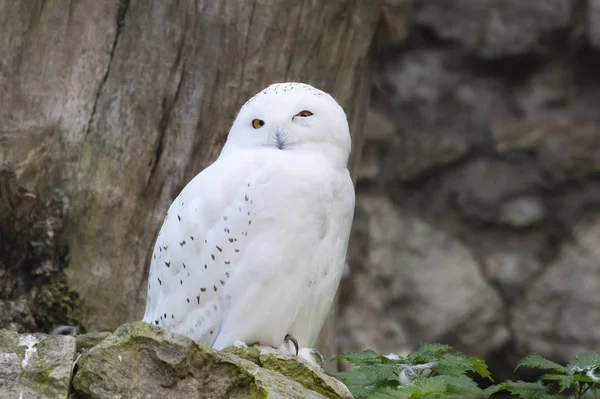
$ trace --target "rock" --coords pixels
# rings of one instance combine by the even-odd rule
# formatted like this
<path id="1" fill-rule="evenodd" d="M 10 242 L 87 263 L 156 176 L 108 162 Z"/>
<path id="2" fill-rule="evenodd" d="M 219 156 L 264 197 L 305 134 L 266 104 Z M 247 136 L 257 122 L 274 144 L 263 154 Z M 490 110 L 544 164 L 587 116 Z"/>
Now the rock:
<path id="1" fill-rule="evenodd" d="M 83 353 L 87 351 L 101 342 L 110 335 L 110 332 L 91 332 L 93 333 L 81 334 L 76 335 L 76 349 L 77 353 Z"/>
<path id="2" fill-rule="evenodd" d="M 219 398 L 240 397 L 273 398 L 352 398 L 345 387 L 318 370 L 296 360 L 255 348 L 249 348 L 243 358 L 236 355 L 236 351 L 218 352 L 197 343 L 181 335 L 172 333 L 160 327 L 140 322 L 121 326 L 111 335 L 82 356 L 78 364 L 78 370 L 73 380 L 74 392 L 83 398 L 98 399 L 119 397 L 136 398 L 156 397 L 165 398 Z"/>
<path id="3" fill-rule="evenodd" d="M 541 200 L 534 196 L 525 194 L 542 186 L 542 178 L 524 165 L 503 160 L 483 159 L 476 159 L 468 163 L 449 179 L 452 189 L 456 196 L 456 201 L 459 209 L 464 216 L 487 222 L 519 228 L 530 226 L 542 221 L 545 213 L 545 207 Z"/>
<path id="4" fill-rule="evenodd" d="M 484 355 L 491 368 L 509 378 L 518 360 L 533 348 L 558 361 L 571 360 L 577 351 L 595 351 L 598 346 L 598 313 L 593 311 L 598 291 L 593 248 L 600 248 L 600 239 L 581 223 L 594 223 L 600 201 L 600 79 L 600 0 L 385 0 L 381 33 L 375 42 L 371 107 L 389 118 L 394 123 L 391 136 L 370 142 L 367 131 L 363 155 L 364 162 L 357 188 L 357 205 L 347 260 L 353 272 L 342 284 L 339 321 L 340 351 L 374 348 L 385 353 L 414 349 L 414 342 L 440 340 L 446 343 L 459 343 L 464 353 Z M 493 312 L 476 307 L 490 296 Z M 391 34 L 390 26 L 407 27 L 406 34 Z M 487 346 L 487 332 L 499 346 Z M 484 297 L 473 299 L 473 292 L 484 292 Z"/>
<path id="5" fill-rule="evenodd" d="M 600 342 L 600 296 L 600 270 L 599 266 L 600 252 L 600 216 L 581 221 L 574 227 L 574 241 L 563 246 L 557 259 L 548 266 L 532 283 L 527 289 L 525 295 L 512 310 L 513 318 L 512 330 L 515 332 L 517 341 L 523 353 L 534 352 L 542 354 L 563 363 L 570 361 L 581 352 L 593 350 Z"/>
<path id="6" fill-rule="evenodd" d="M 539 51 L 542 40 L 550 33 L 565 29 L 570 26 L 572 5 L 572 0 L 453 0 L 422 0 L 415 4 L 415 21 L 431 29 L 441 38 L 458 42 L 469 50 L 484 58 L 492 59 Z"/>
<path id="7" fill-rule="evenodd" d="M 380 84 L 389 90 L 389 101 L 392 107 L 397 134 L 389 141 L 387 154 L 382 163 L 385 174 L 404 182 L 416 180 L 423 175 L 451 164 L 461 159 L 475 146 L 480 145 L 488 139 L 482 132 L 488 131 L 490 120 L 510 114 L 498 81 L 484 77 L 474 76 L 454 68 L 455 63 L 452 51 L 423 50 L 409 53 L 386 63 L 379 78 Z"/>
<path id="8" fill-rule="evenodd" d="M 572 180 L 580 180 L 600 173 L 600 124 L 582 121 L 576 121 L 569 118 L 548 118 L 536 121 L 504 122 L 498 121 L 493 124 L 492 133 L 497 143 L 496 147 L 499 152 L 504 152 L 518 150 L 535 151 L 535 157 L 540 166 L 557 181 Z"/>
<path id="9" fill-rule="evenodd" d="M 539 198 L 530 196 L 521 197 L 510 199 L 501 205 L 498 215 L 498 219 L 500 223 L 516 228 L 525 228 L 539 223 L 544 219 L 545 213 L 545 207 L 543 203 Z"/>
<path id="10" fill-rule="evenodd" d="M 59 398 L 64 399 L 68 397 L 73 364 L 75 353 L 75 338 L 70 336 L 50 336 L 43 334 L 20 334 L 7 330 L 0 330 L 0 398 L 19 398 L 24 399 L 45 398 L 50 399 Z"/>
<path id="11" fill-rule="evenodd" d="M 368 215 L 368 221 L 354 227 L 368 229 L 362 234 L 370 239 L 364 262 L 353 269 L 353 281 L 345 287 L 342 301 L 344 305 L 340 323 L 342 352 L 353 351 L 370 348 L 381 353 L 397 353 L 407 348 L 414 350 L 420 342 L 443 342 L 455 346 L 459 349 L 468 348 L 471 355 L 483 356 L 505 344 L 508 338 L 508 330 L 503 326 L 502 303 L 497 293 L 491 289 L 481 273 L 480 267 L 465 246 L 447 234 L 409 213 L 397 208 L 385 198 L 363 195 L 358 198 L 357 214 Z"/>
<path id="12" fill-rule="evenodd" d="M 320 368 L 312 364 L 301 358 L 297 358 L 289 356 L 274 348 L 263 346 L 259 346 L 246 349 L 241 349 L 233 347 L 226 350 L 228 353 L 232 353 L 244 359 L 249 360 L 261 367 L 279 373 L 304 385 L 328 398 L 339 398 L 337 397 L 350 398 L 352 396 L 347 387 L 338 380 L 322 372 Z"/>
<path id="13" fill-rule="evenodd" d="M 265 347 L 252 347 L 248 349 L 231 348 L 224 352 L 218 352 L 197 343 L 183 336 L 149 324 L 139 322 L 122 326 L 113 333 L 95 333 L 72 336 L 36 334 L 20 334 L 6 330 L 0 330 L 0 398 L 37 398 L 146 398 L 150 397 L 169 398 L 218 398 L 241 397 L 274 398 L 353 398 L 348 389 L 339 381 L 328 375 L 320 368 L 302 359 L 286 355 L 276 349 Z M 76 353 L 84 354 L 76 360 L 71 397 L 69 392 Z"/>
<path id="14" fill-rule="evenodd" d="M 566 63 L 557 61 L 544 66 L 537 72 L 532 75 L 522 83 L 516 86 L 512 91 L 512 93 L 517 110 L 523 115 L 523 120 L 532 120 L 557 116 L 569 112 L 569 96 L 572 95 L 573 72 Z"/>
<path id="15" fill-rule="evenodd" d="M 588 0 L 588 18 L 587 31 L 589 40 L 591 44 L 596 50 L 600 50 L 600 0 Z"/>
<path id="16" fill-rule="evenodd" d="M 515 251 L 511 252 L 505 250 L 488 255 L 485 260 L 486 271 L 488 278 L 492 281 L 505 293 L 505 297 L 510 299 L 519 297 L 517 294 L 523 290 L 531 280 L 542 268 L 541 262 L 533 257 Z"/>

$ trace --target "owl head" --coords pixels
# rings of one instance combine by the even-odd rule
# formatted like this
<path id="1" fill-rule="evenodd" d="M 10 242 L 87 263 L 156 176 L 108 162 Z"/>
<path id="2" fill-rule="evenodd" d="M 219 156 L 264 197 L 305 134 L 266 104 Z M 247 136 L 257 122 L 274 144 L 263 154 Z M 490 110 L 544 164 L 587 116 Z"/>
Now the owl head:
<path id="1" fill-rule="evenodd" d="M 254 96 L 242 106 L 230 130 L 224 150 L 247 149 L 265 149 L 281 151 L 318 151 L 338 159 L 346 166 L 351 147 L 351 139 L 346 115 L 343 109 L 329 94 L 304 83 L 277 83 L 269 86 Z"/>

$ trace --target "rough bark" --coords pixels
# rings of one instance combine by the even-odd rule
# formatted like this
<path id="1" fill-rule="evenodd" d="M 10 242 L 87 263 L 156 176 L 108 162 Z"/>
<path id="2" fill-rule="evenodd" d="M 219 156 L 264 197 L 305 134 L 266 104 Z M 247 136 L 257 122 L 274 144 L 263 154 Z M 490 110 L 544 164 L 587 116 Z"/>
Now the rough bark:
<path id="1" fill-rule="evenodd" d="M 157 1 L 145 0 L 95 1 L 0 0 L 0 102 L 0 162 L 12 162 L 20 184 L 43 193 L 62 188 L 70 200 L 70 216 L 62 240 L 70 252 L 64 260 L 69 288 L 78 295 L 78 304 L 68 317 L 76 319 L 84 330 L 110 330 L 127 321 L 140 319 L 145 301 L 145 280 L 153 241 L 169 204 L 187 182 L 216 158 L 238 108 L 252 95 L 270 83 L 281 81 L 304 81 L 332 93 L 348 111 L 354 141 L 353 166 L 360 152 L 360 115 L 366 104 L 363 74 L 366 67 L 365 60 L 381 7 L 378 1 L 343 0 L 329 1 L 239 0 Z"/>

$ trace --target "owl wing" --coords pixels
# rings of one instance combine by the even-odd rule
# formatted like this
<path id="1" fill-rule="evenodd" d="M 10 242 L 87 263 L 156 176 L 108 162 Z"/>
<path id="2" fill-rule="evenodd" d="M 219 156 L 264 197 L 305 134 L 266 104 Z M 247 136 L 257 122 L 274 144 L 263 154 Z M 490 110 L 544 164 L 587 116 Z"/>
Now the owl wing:
<path id="1" fill-rule="evenodd" d="M 147 304 L 143 320 L 185 335 L 206 345 L 212 345 L 220 329 L 222 318 L 220 291 L 232 276 L 232 269 L 241 256 L 244 233 L 241 229 L 242 213 L 247 213 L 244 197 L 244 185 L 253 157 L 239 154 L 235 159 L 220 158 L 194 178 L 171 204 L 156 240 L 149 271 Z M 237 229 L 239 233 L 235 237 L 231 234 Z"/>

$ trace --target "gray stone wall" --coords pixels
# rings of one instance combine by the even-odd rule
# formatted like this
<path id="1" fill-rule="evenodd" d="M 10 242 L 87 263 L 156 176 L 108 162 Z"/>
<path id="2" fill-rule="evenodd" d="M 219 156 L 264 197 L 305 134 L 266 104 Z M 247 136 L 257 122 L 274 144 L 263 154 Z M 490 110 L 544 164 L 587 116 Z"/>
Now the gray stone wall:
<path id="1" fill-rule="evenodd" d="M 600 1 L 538 0 L 390 0 L 385 3 L 384 20 L 376 40 L 371 109 L 366 129 L 362 166 L 358 178 L 356 218 L 349 257 L 350 277 L 343 282 L 340 321 L 341 351 L 371 348 L 388 353 L 413 349 L 421 341 L 448 343 L 472 355 L 483 356 L 496 368 L 513 369 L 518 357 L 533 351 L 563 362 L 586 350 L 598 350 L 600 338 Z"/>

